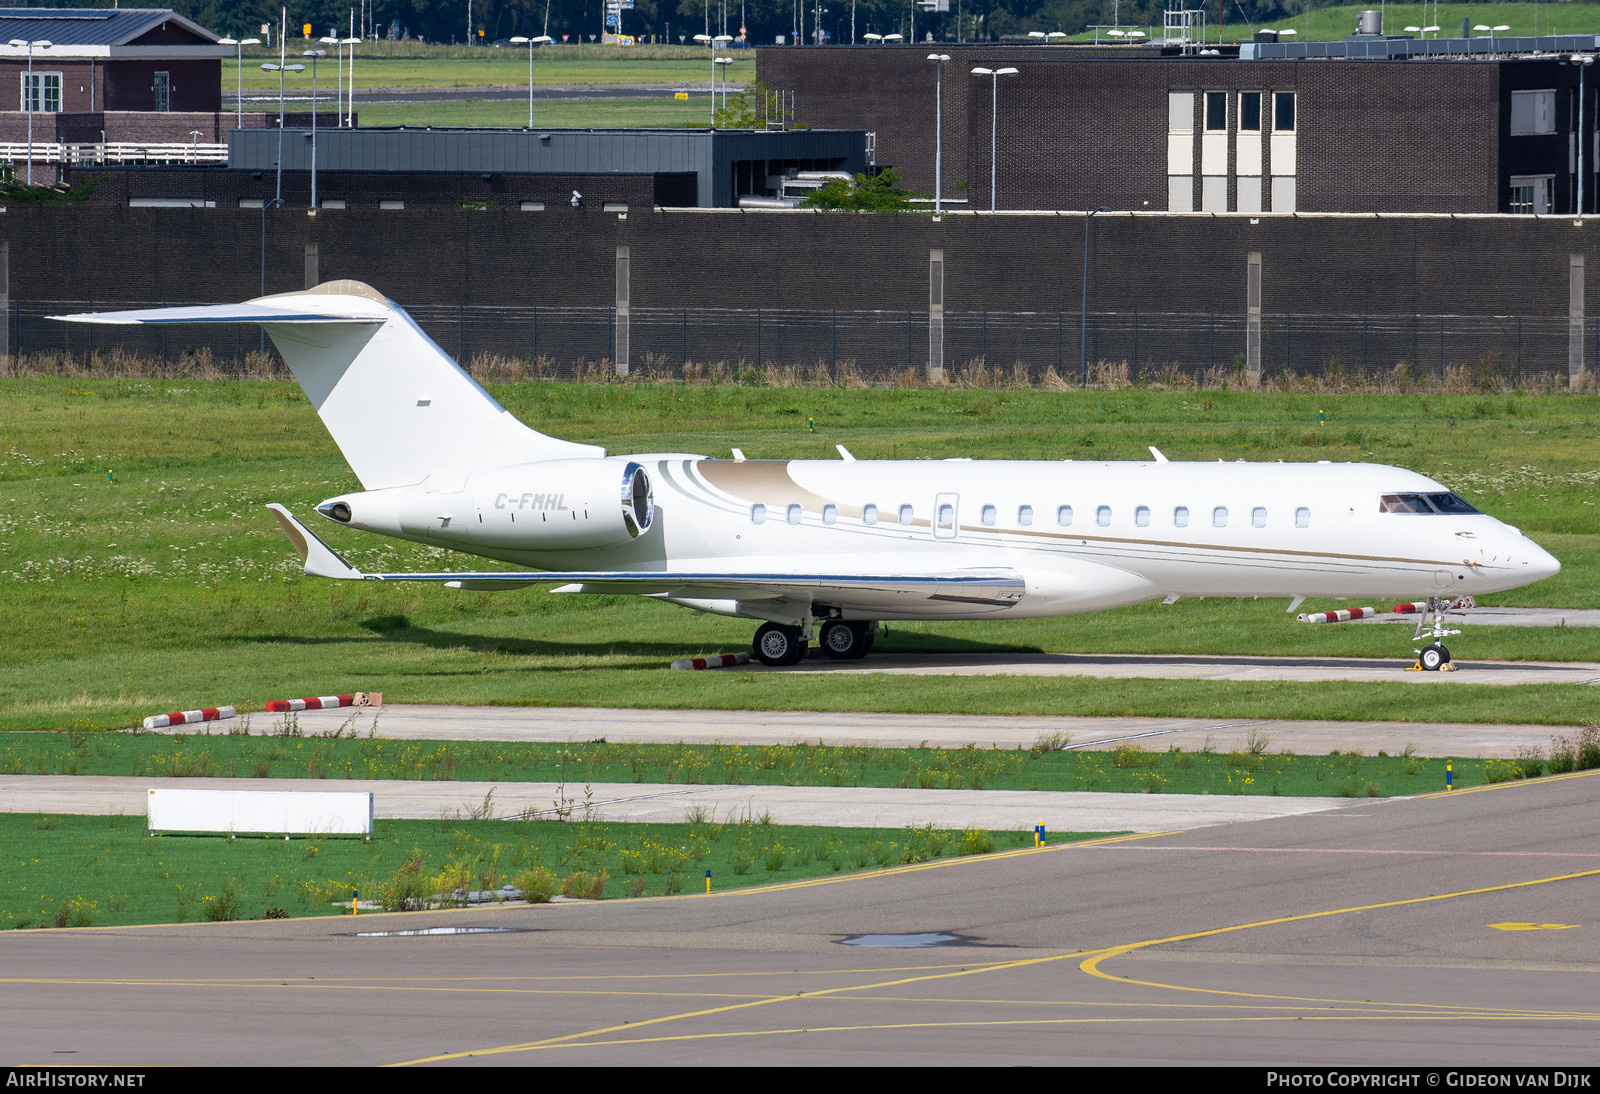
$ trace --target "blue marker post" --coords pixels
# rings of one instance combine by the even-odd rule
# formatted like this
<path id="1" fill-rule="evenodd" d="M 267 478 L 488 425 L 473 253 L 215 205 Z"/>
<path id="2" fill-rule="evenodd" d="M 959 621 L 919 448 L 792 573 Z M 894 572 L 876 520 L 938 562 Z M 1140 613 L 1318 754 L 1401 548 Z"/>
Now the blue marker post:
<path id="1" fill-rule="evenodd" d="M 808 431 L 813 432 L 815 431 L 815 426 L 813 417 L 808 416 Z"/>
<path id="2" fill-rule="evenodd" d="M 1325 411 L 1319 410 L 1319 426 L 1326 425 L 1326 420 Z"/>
<path id="3" fill-rule="evenodd" d="M 1446 782 L 1446 791 L 1453 789 L 1453 764 L 1447 761 Z"/>
<path id="4" fill-rule="evenodd" d="M 1044 822 L 1042 821 L 1036 825 L 1034 830 L 1035 840 L 1035 847 L 1037 848 L 1045 846 L 1046 840 L 1046 831 Z"/>
<path id="5" fill-rule="evenodd" d="M 114 471 L 109 469 L 108 470 L 108 483 L 114 483 Z"/>

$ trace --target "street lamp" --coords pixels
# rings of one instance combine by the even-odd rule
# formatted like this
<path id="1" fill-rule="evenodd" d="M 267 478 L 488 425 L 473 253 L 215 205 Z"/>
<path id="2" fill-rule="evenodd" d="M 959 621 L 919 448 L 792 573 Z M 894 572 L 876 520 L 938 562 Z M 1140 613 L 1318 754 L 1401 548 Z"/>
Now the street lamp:
<path id="1" fill-rule="evenodd" d="M 722 109 L 726 112 L 727 104 L 727 98 L 726 94 L 728 79 L 726 67 L 722 67 Z M 734 59 L 730 57 L 714 58 L 714 65 L 719 66 L 731 65 Z M 715 102 L 716 89 L 715 71 L 714 73 L 713 90 L 713 99 Z"/>
<path id="2" fill-rule="evenodd" d="M 317 124 L 317 62 L 326 57 L 326 50 L 305 50 L 302 55 L 311 59 L 313 76 L 310 176 L 310 207 L 314 212 L 317 207 L 316 152 Z"/>
<path id="3" fill-rule="evenodd" d="M 238 112 L 237 127 L 242 128 L 242 49 L 244 45 L 254 45 L 261 44 L 260 39 L 252 38 L 240 41 L 229 38 L 218 39 L 218 45 L 234 45 L 236 49 L 238 80 L 238 89 L 236 95 L 236 103 Z"/>
<path id="4" fill-rule="evenodd" d="M 1080 389 L 1086 389 L 1087 379 L 1087 350 L 1086 345 L 1087 321 L 1088 269 L 1090 219 L 1098 213 L 1111 211 L 1108 206 L 1101 206 L 1085 212 L 1085 229 L 1083 251 L 1083 266 L 1082 299 L 1080 330 Z"/>
<path id="5" fill-rule="evenodd" d="M 362 40 L 358 37 L 350 37 L 342 40 L 342 44 L 349 46 L 349 66 L 348 93 L 346 99 L 347 112 L 346 123 L 348 127 L 354 128 L 353 117 L 354 67 L 354 47 Z"/>
<path id="6" fill-rule="evenodd" d="M 535 37 L 517 36 L 510 38 L 510 42 L 515 45 L 527 45 L 529 52 L 529 117 L 528 128 L 533 129 L 533 103 L 534 97 L 533 60 L 534 46 L 538 44 L 546 44 L 553 41 L 547 34 Z"/>
<path id="7" fill-rule="evenodd" d="M 45 40 L 33 41 L 14 39 L 7 44 L 16 48 L 26 48 L 28 52 L 27 76 L 24 86 L 25 92 L 24 96 L 28 119 L 28 153 L 27 184 L 32 185 L 33 114 L 35 100 L 42 97 L 39 93 L 40 89 L 35 85 L 32 75 L 33 49 L 46 49 L 52 47 L 52 42 Z"/>
<path id="8" fill-rule="evenodd" d="M 1496 32 L 1505 31 L 1510 29 L 1509 25 L 1501 25 L 1491 26 L 1480 24 L 1473 27 L 1474 31 L 1484 32 L 1488 32 L 1491 40 L 1491 56 L 1495 55 L 1497 48 L 1495 38 Z"/>
<path id="9" fill-rule="evenodd" d="M 280 79 L 279 114 L 276 195 L 274 200 L 276 204 L 282 205 L 282 173 L 284 114 L 284 81 L 286 72 L 304 72 L 304 66 L 299 64 L 287 65 L 264 63 L 260 66 L 263 71 L 279 73 Z"/>
<path id="10" fill-rule="evenodd" d="M 939 54 L 928 54 L 927 59 L 936 63 L 936 159 L 935 216 L 942 216 L 942 64 L 950 60 L 949 55 Z"/>
<path id="11" fill-rule="evenodd" d="M 876 44 L 880 44 L 884 36 L 873 33 L 864 33 L 862 36 L 864 40 Z"/>
<path id="12" fill-rule="evenodd" d="M 1018 73 L 1017 68 L 1010 67 L 995 69 L 976 67 L 971 70 L 973 75 L 990 75 L 992 80 L 991 168 L 991 213 L 996 212 L 997 124 L 997 96 L 998 78 L 1002 75 L 1014 75 Z"/>

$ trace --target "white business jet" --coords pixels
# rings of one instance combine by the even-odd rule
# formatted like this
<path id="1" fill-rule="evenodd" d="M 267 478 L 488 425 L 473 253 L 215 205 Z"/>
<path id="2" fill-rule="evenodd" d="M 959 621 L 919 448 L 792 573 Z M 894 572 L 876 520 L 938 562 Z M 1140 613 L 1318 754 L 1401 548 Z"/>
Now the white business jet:
<path id="1" fill-rule="evenodd" d="M 265 328 L 365 489 L 325 500 L 316 511 L 336 524 L 499 560 L 524 570 L 369 574 L 352 567 L 281 505 L 270 506 L 303 561 L 305 574 L 341 580 L 442 582 L 456 589 L 494 590 L 554 582 L 555 592 L 639 594 L 704 612 L 761 620 L 753 652 L 766 665 L 791 665 L 805 655 L 814 631 L 828 656 L 855 659 L 869 653 L 883 620 L 1047 617 L 1114 608 L 1160 597 L 1251 596 L 1322 597 L 1419 597 L 1431 609 L 1416 634 L 1433 642 L 1416 652 L 1425 669 L 1445 666 L 1443 611 L 1457 597 L 1513 589 L 1559 572 L 1559 562 L 1532 541 L 1423 475 L 1382 465 L 1318 463 L 1173 463 L 1153 448 L 1150 462 L 857 461 L 842 447 L 837 461 L 721 459 L 674 453 L 620 455 L 544 435 L 519 422 L 435 344 L 400 307 L 363 283 L 339 281 L 237 304 L 61 316 L 66 321 L 109 324 L 258 324 Z"/>

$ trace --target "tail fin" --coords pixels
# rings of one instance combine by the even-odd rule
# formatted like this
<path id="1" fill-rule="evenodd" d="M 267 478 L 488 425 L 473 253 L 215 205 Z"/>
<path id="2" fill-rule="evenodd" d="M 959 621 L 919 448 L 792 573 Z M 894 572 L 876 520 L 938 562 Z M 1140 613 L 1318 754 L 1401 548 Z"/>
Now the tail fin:
<path id="1" fill-rule="evenodd" d="M 265 329 L 364 487 L 368 490 L 419 483 L 430 476 L 457 476 L 475 469 L 543 459 L 605 456 L 605 449 L 552 438 L 527 427 L 508 412 L 423 332 L 404 310 L 365 284 L 341 279 L 308 290 L 262 297 L 243 304 L 56 316 L 64 321 L 111 324 L 259 324 Z"/>

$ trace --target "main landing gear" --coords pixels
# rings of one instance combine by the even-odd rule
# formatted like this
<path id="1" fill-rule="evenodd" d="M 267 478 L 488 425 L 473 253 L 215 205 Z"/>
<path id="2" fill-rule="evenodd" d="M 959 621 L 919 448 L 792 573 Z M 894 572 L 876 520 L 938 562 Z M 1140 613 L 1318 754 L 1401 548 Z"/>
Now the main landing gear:
<path id="1" fill-rule="evenodd" d="M 1428 599 L 1413 637 L 1414 643 L 1430 637 L 1433 642 L 1425 647 L 1415 647 L 1417 658 L 1416 667 L 1424 671 L 1450 671 L 1454 669 L 1448 649 L 1441 643 L 1441 639 L 1462 633 L 1459 629 L 1448 629 L 1444 623 L 1445 612 L 1451 608 L 1472 606 L 1465 598 L 1457 599 L 1432 597 Z"/>
<path id="2" fill-rule="evenodd" d="M 779 667 L 796 664 L 806 656 L 808 647 L 807 634 L 803 628 L 768 622 L 757 631 L 753 644 L 753 656 L 765 666 Z M 865 656 L 873 647 L 878 629 L 877 622 L 830 620 L 822 624 L 819 635 L 821 648 L 832 659 L 857 659 Z"/>

